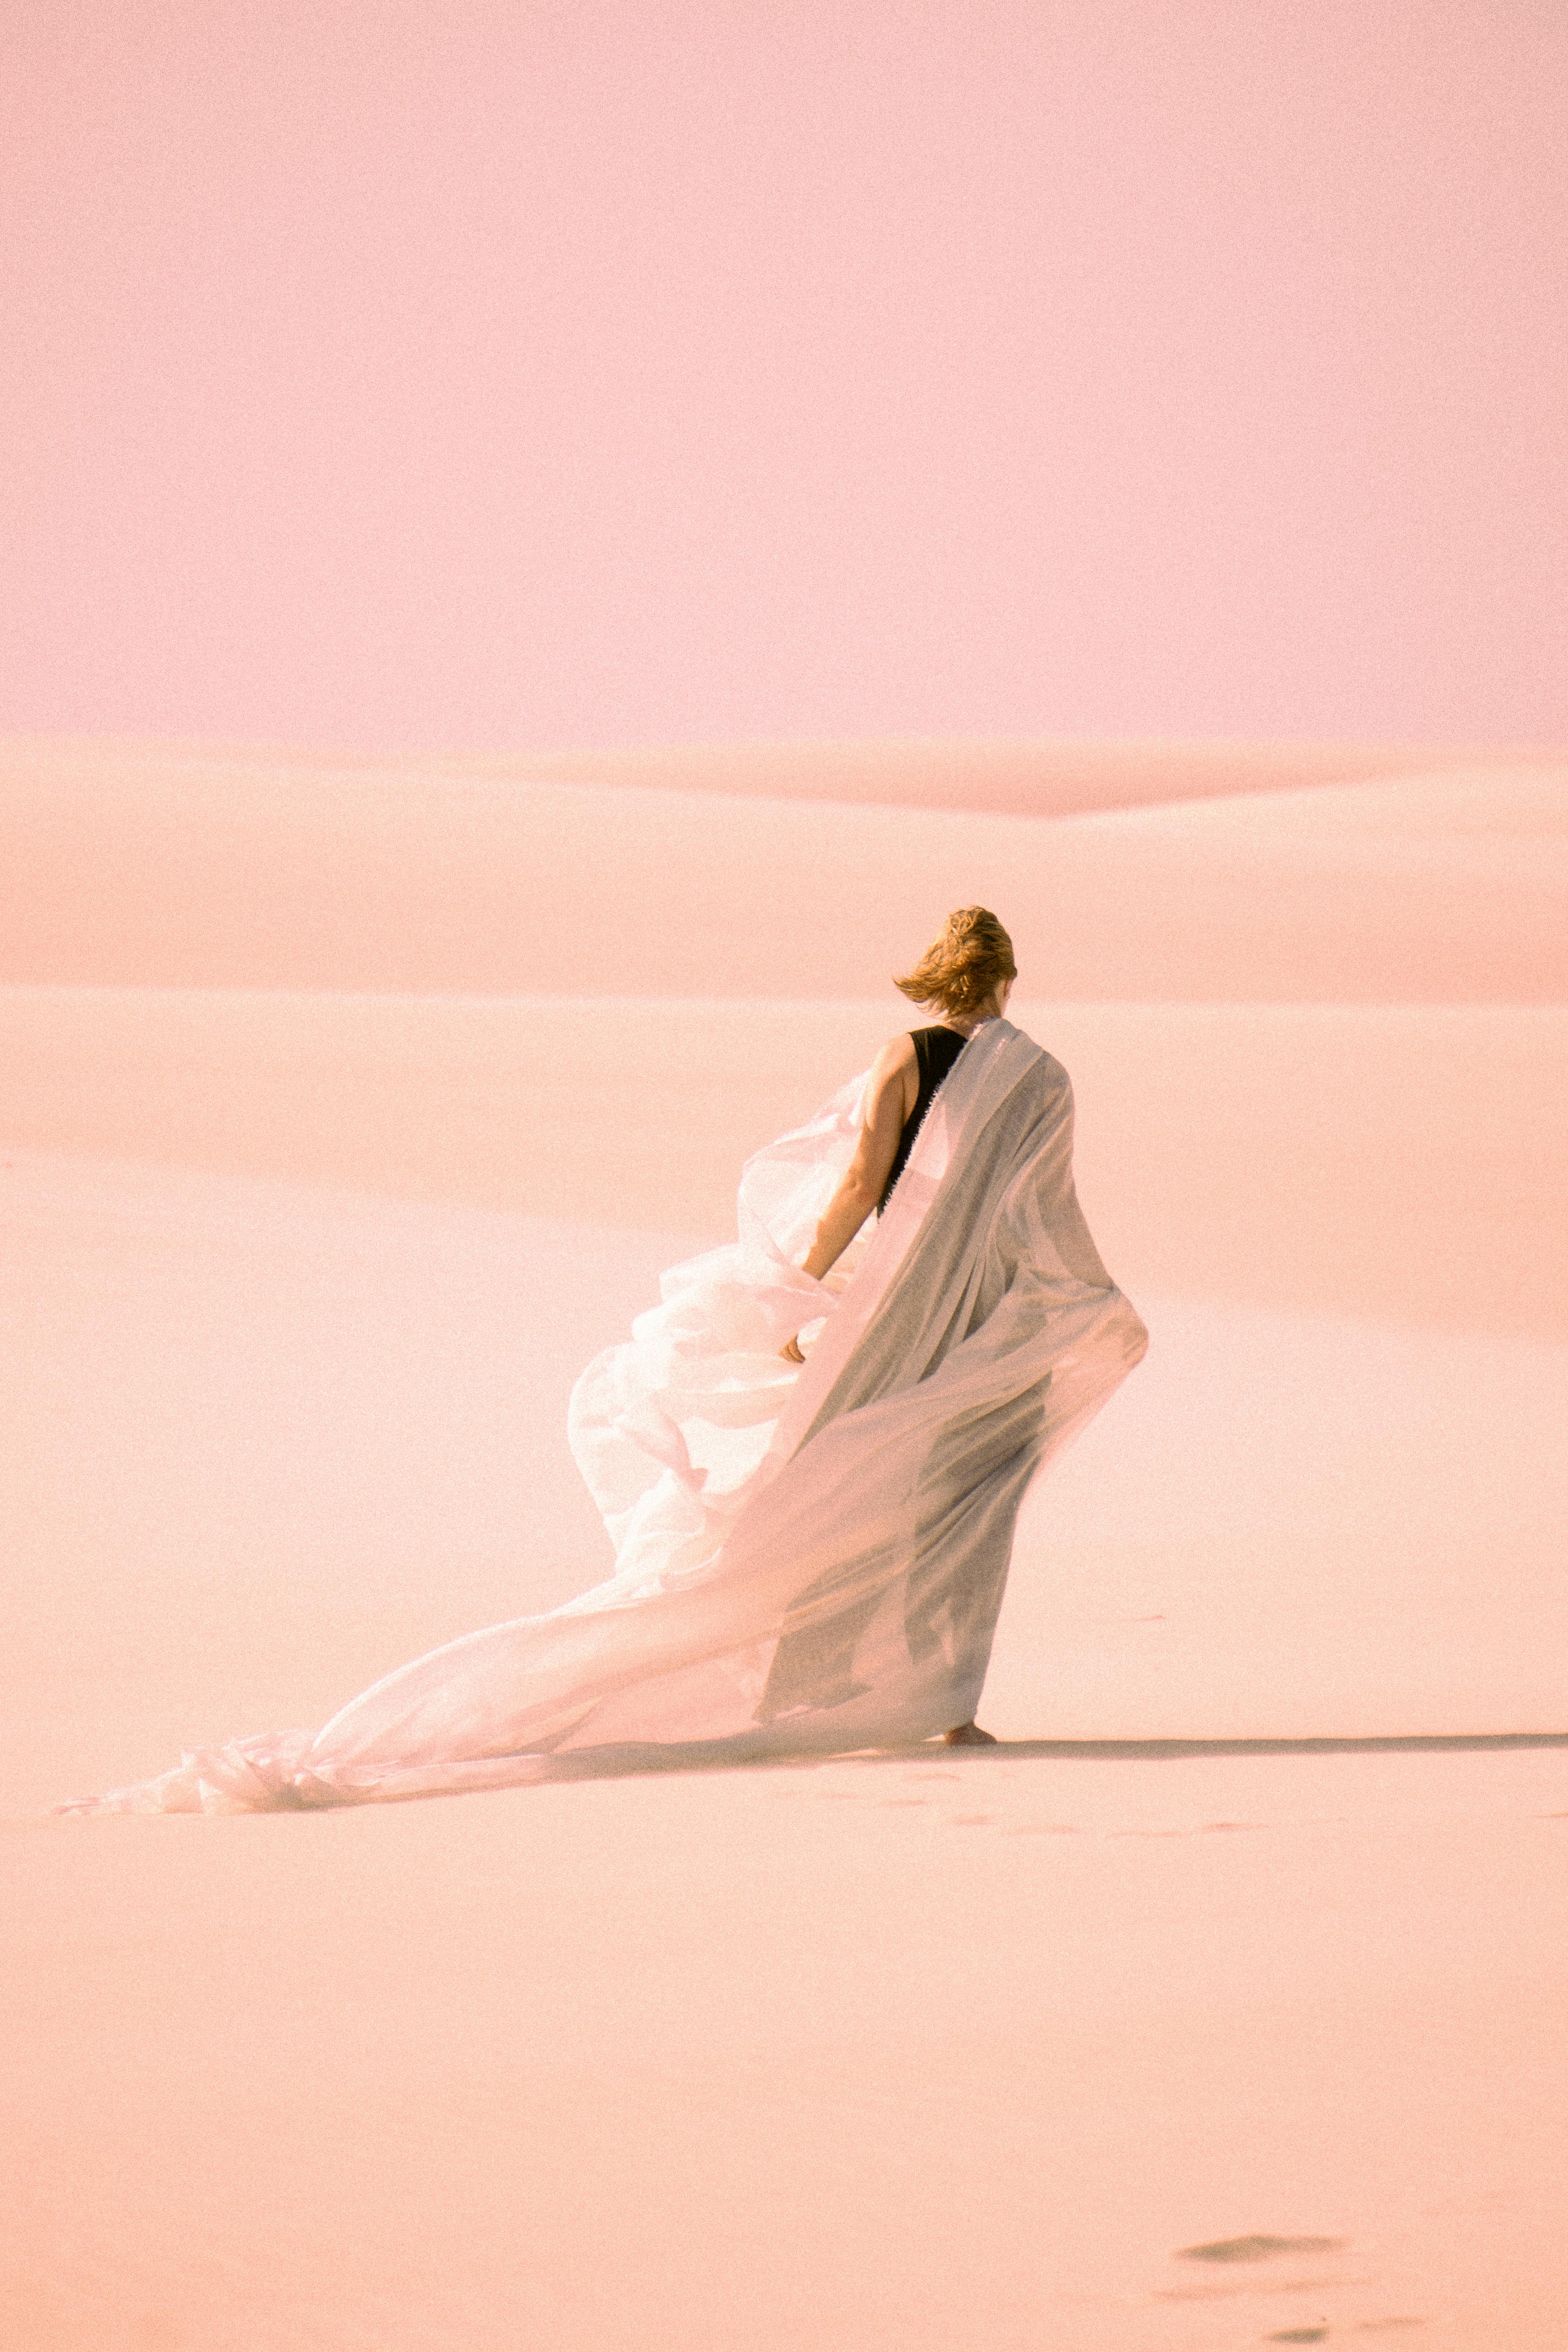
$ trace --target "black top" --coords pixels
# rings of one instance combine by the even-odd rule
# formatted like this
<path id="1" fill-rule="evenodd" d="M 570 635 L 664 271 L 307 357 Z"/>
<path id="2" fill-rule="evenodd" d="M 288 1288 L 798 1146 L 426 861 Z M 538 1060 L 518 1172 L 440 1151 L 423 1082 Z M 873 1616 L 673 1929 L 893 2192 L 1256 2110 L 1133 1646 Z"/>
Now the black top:
<path id="1" fill-rule="evenodd" d="M 904 1124 L 895 1157 L 879 1203 L 879 1212 L 884 1209 L 910 1155 L 919 1129 L 937 1091 L 968 1041 L 964 1035 L 942 1024 L 910 1031 L 915 1046 L 920 1081 L 916 1103 Z"/>

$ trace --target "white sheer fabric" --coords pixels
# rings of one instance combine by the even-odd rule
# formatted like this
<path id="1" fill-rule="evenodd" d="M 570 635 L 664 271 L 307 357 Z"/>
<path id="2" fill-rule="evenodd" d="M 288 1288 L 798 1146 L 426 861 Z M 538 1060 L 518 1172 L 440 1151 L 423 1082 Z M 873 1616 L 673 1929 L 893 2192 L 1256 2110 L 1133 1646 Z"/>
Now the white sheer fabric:
<path id="1" fill-rule="evenodd" d="M 754 1155 L 742 1176 L 738 1241 L 668 1271 L 661 1302 L 584 1370 L 571 1398 L 569 1439 L 616 1549 L 613 1577 L 554 1612 L 473 1633 L 402 1667 L 350 1702 L 321 1731 L 264 1735 L 192 1753 L 161 1779 L 92 1801 L 87 1810 L 242 1811 L 367 1801 L 599 1772 L 901 1744 L 935 1735 L 975 1714 L 1005 1578 L 1016 1509 L 1031 1476 L 1084 1425 L 1145 1349 L 1147 1332 L 1100 1260 L 1073 1191 L 1071 1085 L 1060 1065 L 1005 1020 L 979 1029 L 936 1095 L 888 1208 L 821 1285 L 797 1267 L 855 1146 L 866 1077 L 851 1080 L 812 1121 Z M 777 1352 L 798 1331 L 810 1350 L 798 1371 Z"/>

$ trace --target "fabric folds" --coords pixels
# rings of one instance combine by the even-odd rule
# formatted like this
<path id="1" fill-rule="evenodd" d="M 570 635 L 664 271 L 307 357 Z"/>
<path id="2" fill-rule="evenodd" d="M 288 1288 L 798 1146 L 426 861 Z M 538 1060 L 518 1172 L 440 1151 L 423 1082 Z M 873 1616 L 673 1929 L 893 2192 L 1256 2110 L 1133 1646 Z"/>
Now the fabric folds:
<path id="1" fill-rule="evenodd" d="M 660 1301 L 584 1371 L 571 1397 L 568 1438 L 616 1549 L 613 1575 L 558 1610 L 475 1632 L 402 1667 L 353 1699 L 319 1731 L 265 1735 L 188 1754 L 174 1770 L 79 1810 L 232 1811 L 361 1802 L 607 1771 L 891 1746 L 933 1736 L 974 1716 L 1005 1585 L 1016 1512 L 1030 1480 L 1084 1425 L 1145 1350 L 1145 1327 L 1100 1263 L 1072 1187 L 1072 1088 L 1061 1066 L 1004 1019 L 978 1030 L 938 1092 L 885 1211 L 821 1284 L 798 1267 L 858 1139 L 867 1077 L 852 1079 L 813 1120 L 755 1154 L 742 1174 L 737 1241 L 667 1271 Z M 801 1370 L 778 1353 L 795 1333 L 808 1353 Z"/>

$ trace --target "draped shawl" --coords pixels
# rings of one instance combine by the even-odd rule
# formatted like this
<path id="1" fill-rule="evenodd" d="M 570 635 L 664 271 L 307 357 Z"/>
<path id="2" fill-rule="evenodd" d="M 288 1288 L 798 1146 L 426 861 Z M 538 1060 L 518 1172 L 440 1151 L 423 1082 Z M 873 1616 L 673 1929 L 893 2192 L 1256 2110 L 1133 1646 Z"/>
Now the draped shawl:
<path id="1" fill-rule="evenodd" d="M 852 1078 L 811 1121 L 753 1155 L 742 1174 L 738 1241 L 667 1271 L 660 1302 L 589 1366 L 573 1391 L 567 1434 L 616 1548 L 615 1574 L 562 1607 L 468 1634 L 398 1669 L 351 1701 L 319 1731 L 262 1735 L 194 1752 L 159 1780 L 92 1801 L 90 1809 L 235 1811 L 366 1801 L 601 1772 L 893 1746 L 921 1740 L 973 1717 L 986 1668 L 1021 1499 L 1034 1474 L 1083 1426 L 1145 1350 L 1147 1331 L 1100 1262 L 1073 1189 L 1071 1085 L 1061 1065 L 1004 1019 L 978 1029 L 936 1094 L 887 1208 L 821 1284 L 798 1266 L 858 1139 L 868 1076 Z M 798 1370 L 778 1350 L 796 1333 L 809 1351 Z"/>

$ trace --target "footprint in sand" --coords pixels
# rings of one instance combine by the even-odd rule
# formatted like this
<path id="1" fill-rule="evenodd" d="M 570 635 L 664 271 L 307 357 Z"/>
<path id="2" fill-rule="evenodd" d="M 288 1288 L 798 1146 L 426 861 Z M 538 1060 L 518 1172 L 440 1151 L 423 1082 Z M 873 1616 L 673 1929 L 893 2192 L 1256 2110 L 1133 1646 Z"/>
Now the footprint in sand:
<path id="1" fill-rule="evenodd" d="M 1281 2236 L 1256 2233 L 1230 2239 L 1201 2243 L 1177 2250 L 1177 2258 L 1215 2263 L 1238 2263 L 1261 2262 L 1287 2254 L 1321 2254 L 1342 2251 L 1348 2241 L 1326 2236 Z"/>

